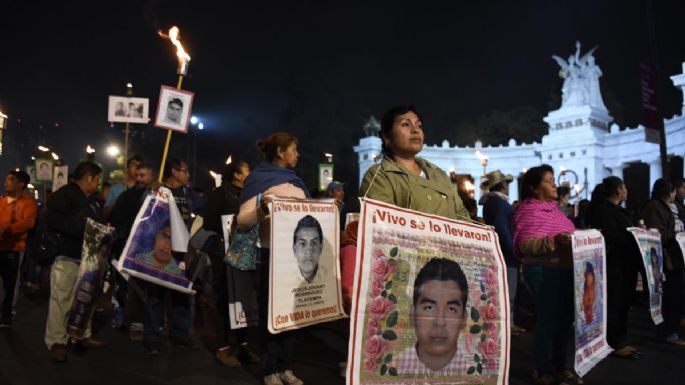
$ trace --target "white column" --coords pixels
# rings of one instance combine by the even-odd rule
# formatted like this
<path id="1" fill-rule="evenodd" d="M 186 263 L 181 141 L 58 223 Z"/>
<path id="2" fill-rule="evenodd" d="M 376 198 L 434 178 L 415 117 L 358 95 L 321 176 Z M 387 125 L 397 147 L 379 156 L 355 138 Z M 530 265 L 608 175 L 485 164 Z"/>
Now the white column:
<path id="1" fill-rule="evenodd" d="M 611 167 L 611 172 L 612 176 L 615 176 L 619 178 L 623 179 L 623 174 L 624 168 L 623 164 L 613 167 Z"/>
<path id="2" fill-rule="evenodd" d="M 511 204 L 515 201 L 519 199 L 518 188 L 518 178 L 513 173 L 511 174 L 515 176 L 514 177 L 512 181 L 509 185 L 509 203 Z"/>
<path id="3" fill-rule="evenodd" d="M 649 177 L 650 181 L 649 190 L 651 193 L 652 187 L 653 185 L 656 180 L 662 177 L 662 171 L 661 166 L 660 159 L 656 158 L 658 159 L 649 162 L 649 167 L 650 175 Z"/>

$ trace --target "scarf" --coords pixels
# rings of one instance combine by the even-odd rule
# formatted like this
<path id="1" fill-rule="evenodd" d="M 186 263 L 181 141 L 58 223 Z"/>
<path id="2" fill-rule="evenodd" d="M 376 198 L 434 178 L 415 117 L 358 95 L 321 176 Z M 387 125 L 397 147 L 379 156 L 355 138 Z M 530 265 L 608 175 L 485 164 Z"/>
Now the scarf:
<path id="1" fill-rule="evenodd" d="M 252 170 L 246 181 L 240 196 L 240 205 L 261 193 L 263 193 L 272 187 L 285 183 L 289 183 L 299 188 L 304 192 L 308 199 L 310 196 L 309 192 L 301 178 L 296 175 L 292 169 L 276 166 L 266 162 L 262 162 Z"/>
<path id="2" fill-rule="evenodd" d="M 575 232 L 575 225 L 558 209 L 558 204 L 556 200 L 543 201 L 531 198 L 525 200 L 516 211 L 514 218 L 514 249 L 518 252 L 520 244 L 528 239 L 552 236 L 565 232 Z"/>

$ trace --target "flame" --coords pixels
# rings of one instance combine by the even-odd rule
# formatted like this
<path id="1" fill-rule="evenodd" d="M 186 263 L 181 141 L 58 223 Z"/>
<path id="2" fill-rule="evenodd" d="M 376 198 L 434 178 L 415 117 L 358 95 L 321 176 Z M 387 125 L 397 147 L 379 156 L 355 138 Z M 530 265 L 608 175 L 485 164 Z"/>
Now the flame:
<path id="1" fill-rule="evenodd" d="M 574 185 L 574 189 L 576 193 L 577 196 L 580 193 L 581 189 L 581 187 L 577 184 Z"/>
<path id="2" fill-rule="evenodd" d="M 475 155 L 478 157 L 481 162 L 490 158 L 484 154 L 479 151 L 481 150 L 477 150 L 476 152 L 475 150 Z"/>
<path id="3" fill-rule="evenodd" d="M 565 173 L 567 169 L 562 165 L 559 167 L 560 173 Z"/>
<path id="4" fill-rule="evenodd" d="M 470 181 L 471 180 L 465 179 L 463 183 L 465 191 L 469 192 L 474 191 L 475 187 Z"/>
<path id="5" fill-rule="evenodd" d="M 169 39 L 173 43 L 177 50 L 176 54 L 177 54 L 179 61 L 183 61 L 187 62 L 191 60 L 190 56 L 184 49 L 179 39 L 180 31 L 178 27 L 174 26 L 169 29 L 168 35 L 163 32 L 164 31 L 159 30 L 158 33 L 161 37 Z"/>
<path id="6" fill-rule="evenodd" d="M 232 156 L 229 155 L 229 156 L 226 160 L 225 164 L 227 165 L 231 164 L 232 160 Z"/>

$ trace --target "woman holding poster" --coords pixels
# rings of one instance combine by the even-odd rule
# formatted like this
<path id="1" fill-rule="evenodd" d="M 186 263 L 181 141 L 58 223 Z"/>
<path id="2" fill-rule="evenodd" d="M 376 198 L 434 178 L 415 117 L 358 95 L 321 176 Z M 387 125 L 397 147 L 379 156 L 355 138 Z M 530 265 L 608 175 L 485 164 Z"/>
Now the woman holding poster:
<path id="1" fill-rule="evenodd" d="M 675 203 L 676 193 L 675 185 L 665 178 L 661 178 L 654 182 L 652 193 L 652 199 L 644 207 L 642 213 L 645 224 L 648 228 L 657 228 L 661 235 L 663 259 L 663 266 L 665 278 L 663 283 L 662 306 L 662 313 L 664 321 L 657 327 L 657 339 L 670 343 L 685 346 L 685 341 L 679 338 L 678 330 L 683 309 L 683 277 L 684 265 L 683 256 L 675 237 L 678 232 L 684 231 L 684 223 L 685 215 Z"/>
<path id="2" fill-rule="evenodd" d="M 401 207 L 454 219 L 470 221 L 470 217 L 448 175 L 436 165 L 416 156 L 423 149 L 424 136 L 421 118 L 413 105 L 394 107 L 385 112 L 381 120 L 381 131 L 383 158 L 382 162 L 369 168 L 364 177 L 360 189 L 360 196 L 378 200 Z"/>
<path id="3" fill-rule="evenodd" d="M 628 192 L 625 185 L 621 179 L 615 176 L 606 177 L 595 189 L 588 213 L 588 222 L 591 227 L 601 231 L 605 241 L 606 247 L 607 303 L 607 343 L 614 349 L 613 356 L 623 358 L 631 358 L 640 353 L 634 347 L 626 345 L 628 313 L 634 296 L 638 273 L 642 264 L 642 257 L 632 234 L 625 229 L 634 226 L 628 211 L 621 206 L 621 202 L 626 201 Z"/>
<path id="4" fill-rule="evenodd" d="M 297 163 L 299 155 L 297 150 L 298 140 L 294 135 L 287 133 L 273 133 L 265 140 L 258 141 L 257 146 L 265 160 L 255 168 L 246 180 L 240 198 L 240 209 L 237 219 L 238 230 L 247 231 L 256 225 L 260 225 L 259 238 L 261 245 L 258 264 L 259 274 L 258 304 L 267 304 L 269 296 L 269 255 L 270 225 L 269 204 L 274 196 L 301 199 L 308 198 L 309 194 L 304 182 L 292 171 Z M 304 383 L 292 373 L 288 359 L 293 343 L 292 332 L 270 333 L 267 326 L 268 321 L 267 306 L 259 306 L 259 325 L 261 337 L 262 360 L 261 367 L 265 385 L 300 385 Z M 258 204 L 257 197 L 261 193 L 264 197 Z"/>
<path id="5" fill-rule="evenodd" d="M 568 383 L 581 383 L 580 379 L 566 368 L 566 353 L 573 322 L 573 270 L 571 246 L 571 237 L 576 227 L 557 207 L 557 192 L 553 170 L 551 166 L 544 164 L 528 170 L 523 177 L 522 202 L 514 217 L 514 250 L 521 255 L 526 266 L 524 273 L 527 282 L 534 292 L 537 320 L 534 338 L 534 366 L 533 379 L 535 383 L 547 385 L 562 381 Z"/>

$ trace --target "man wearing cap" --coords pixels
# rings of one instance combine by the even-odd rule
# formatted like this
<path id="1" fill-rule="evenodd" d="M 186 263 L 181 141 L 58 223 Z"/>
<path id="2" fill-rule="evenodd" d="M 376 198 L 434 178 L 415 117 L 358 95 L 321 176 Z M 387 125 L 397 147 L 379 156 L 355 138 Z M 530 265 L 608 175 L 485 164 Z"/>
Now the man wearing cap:
<path id="1" fill-rule="evenodd" d="M 7 174 L 4 184 L 5 195 L 0 196 L 0 275 L 3 281 L 4 297 L 1 310 L 0 327 L 5 328 L 10 328 L 12 324 L 18 273 L 22 257 L 25 250 L 28 233 L 34 226 L 36 218 L 37 208 L 36 202 L 26 190 L 31 177 L 24 171 L 14 170 Z"/>
<path id="2" fill-rule="evenodd" d="M 335 199 L 339 209 L 340 215 L 340 228 L 343 232 L 345 223 L 344 223 L 346 215 L 343 211 L 344 209 L 344 200 L 345 196 L 344 187 L 345 183 L 338 181 L 333 181 L 328 184 L 327 189 L 327 197 Z"/>
<path id="3" fill-rule="evenodd" d="M 486 174 L 486 179 L 481 185 L 481 190 L 489 192 L 482 196 L 479 203 L 484 206 L 483 213 L 485 223 L 494 227 L 499 237 L 501 248 L 507 267 L 507 282 L 509 291 L 511 330 L 512 334 L 517 335 L 525 330 L 515 325 L 513 321 L 515 293 L 518 281 L 518 270 L 520 263 L 520 259 L 513 253 L 513 241 L 512 228 L 514 209 L 508 202 L 509 184 L 514 180 L 511 174 L 504 175 L 499 169 Z"/>

